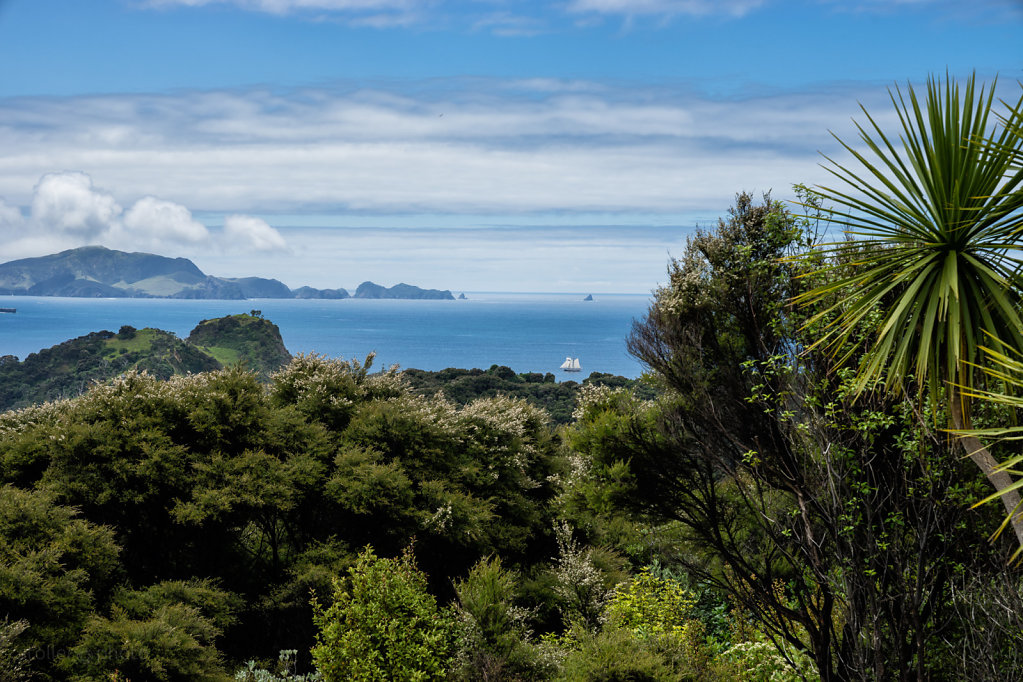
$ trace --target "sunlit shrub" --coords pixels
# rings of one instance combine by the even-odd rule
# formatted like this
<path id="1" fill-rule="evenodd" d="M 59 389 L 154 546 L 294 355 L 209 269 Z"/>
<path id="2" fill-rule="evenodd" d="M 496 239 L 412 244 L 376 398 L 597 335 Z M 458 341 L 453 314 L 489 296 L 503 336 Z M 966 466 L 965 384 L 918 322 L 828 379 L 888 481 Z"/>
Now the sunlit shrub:
<path id="1" fill-rule="evenodd" d="M 426 577 L 416 566 L 411 550 L 407 550 L 397 559 L 378 558 L 368 547 L 349 571 L 348 579 L 334 581 L 333 603 L 325 608 L 314 598 L 314 621 L 318 629 L 317 644 L 311 651 L 318 670 L 327 682 L 372 680 L 419 681 L 447 679 L 453 662 L 455 627 L 451 611 L 439 609 L 435 598 L 427 592 Z"/>

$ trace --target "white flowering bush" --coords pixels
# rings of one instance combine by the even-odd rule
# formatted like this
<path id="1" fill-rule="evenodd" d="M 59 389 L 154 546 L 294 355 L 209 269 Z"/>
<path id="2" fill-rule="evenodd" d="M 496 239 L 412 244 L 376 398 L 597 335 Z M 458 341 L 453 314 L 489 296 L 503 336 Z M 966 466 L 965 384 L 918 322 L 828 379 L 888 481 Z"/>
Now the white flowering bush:
<path id="1" fill-rule="evenodd" d="M 792 650 L 790 646 L 785 648 L 785 655 L 772 643 L 763 639 L 762 636 L 756 640 L 737 643 L 721 654 L 721 660 L 731 663 L 738 680 L 749 682 L 815 682 L 820 680 L 812 661 L 805 652 Z"/>
<path id="2" fill-rule="evenodd" d="M 598 565 L 602 560 L 606 561 L 608 557 L 601 555 L 597 548 L 582 546 L 572 535 L 571 527 L 566 523 L 560 523 L 555 526 L 559 555 L 553 569 L 554 589 L 562 604 L 562 615 L 566 625 L 578 625 L 589 630 L 597 630 L 607 619 L 606 609 L 614 594 L 616 582 L 624 576 L 617 573 L 603 570 Z"/>

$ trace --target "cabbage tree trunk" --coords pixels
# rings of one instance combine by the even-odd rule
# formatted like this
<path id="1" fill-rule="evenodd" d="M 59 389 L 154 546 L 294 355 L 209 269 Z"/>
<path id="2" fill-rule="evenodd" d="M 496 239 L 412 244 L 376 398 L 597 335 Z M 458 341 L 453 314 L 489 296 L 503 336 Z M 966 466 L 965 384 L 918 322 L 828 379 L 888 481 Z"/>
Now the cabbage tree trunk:
<path id="1" fill-rule="evenodd" d="M 958 439 L 965 452 L 982 471 L 996 491 L 1004 491 L 1015 482 L 1008 472 L 998 469 L 998 462 L 983 443 L 977 437 L 970 435 L 959 435 Z M 1019 508 L 1021 500 L 1019 489 L 1003 493 L 1000 498 L 1008 513 L 1012 517 L 1011 524 L 1019 545 L 1023 548 L 1023 511 Z M 951 413 L 954 429 L 960 432 L 970 429 L 969 416 L 965 413 L 959 389 L 953 387 Z"/>

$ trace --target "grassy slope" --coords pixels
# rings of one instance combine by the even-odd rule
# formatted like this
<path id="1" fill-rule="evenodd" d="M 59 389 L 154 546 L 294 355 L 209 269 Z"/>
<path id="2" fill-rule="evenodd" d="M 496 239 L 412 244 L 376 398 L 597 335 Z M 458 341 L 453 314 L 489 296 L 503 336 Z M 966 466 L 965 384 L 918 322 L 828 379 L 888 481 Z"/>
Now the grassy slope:
<path id="1" fill-rule="evenodd" d="M 225 365 L 242 364 L 261 375 L 266 376 L 291 360 L 291 356 L 285 347 L 277 326 L 258 315 L 238 314 L 200 322 L 192 331 L 186 341 L 203 350 Z"/>
<path id="2" fill-rule="evenodd" d="M 108 331 L 94 332 L 30 355 L 19 363 L 10 357 L 0 363 L 0 411 L 52 400 L 78 396 L 96 382 L 104 382 L 131 370 L 145 371 L 163 380 L 175 374 L 195 373 L 241 364 L 265 376 L 291 360 L 276 326 L 266 320 L 248 315 L 238 315 L 203 322 L 191 333 L 204 342 L 199 344 L 177 338 L 174 334 L 157 329 L 148 328 L 137 330 L 125 326 L 118 334 Z"/>

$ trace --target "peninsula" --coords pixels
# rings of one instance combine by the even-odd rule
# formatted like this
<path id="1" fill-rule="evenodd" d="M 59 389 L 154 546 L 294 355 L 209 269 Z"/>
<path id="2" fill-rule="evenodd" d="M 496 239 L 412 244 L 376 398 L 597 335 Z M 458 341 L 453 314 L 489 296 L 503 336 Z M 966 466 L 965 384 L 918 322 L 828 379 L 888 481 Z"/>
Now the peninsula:
<path id="1" fill-rule="evenodd" d="M 91 333 L 29 355 L 23 361 L 12 355 L 0 355 L 0 412 L 52 400 L 77 396 L 97 382 L 102 383 L 131 370 L 145 371 L 160 379 L 166 379 L 173 375 L 203 372 L 238 365 L 245 367 L 264 379 L 291 361 L 292 356 L 285 346 L 278 327 L 253 310 L 251 314 L 239 314 L 201 321 L 184 340 L 165 330 L 150 328 L 138 329 L 125 325 L 116 333 L 106 330 Z"/>
<path id="2" fill-rule="evenodd" d="M 239 300 L 254 298 L 288 299 L 292 298 L 345 299 L 351 296 L 346 289 L 317 289 L 305 286 L 293 290 L 279 280 L 259 277 L 227 278 L 211 276 L 203 272 L 190 260 L 137 252 L 131 253 L 108 249 L 101 246 L 87 246 L 45 256 L 11 261 L 0 264 L 0 295 L 124 298 L 226 299 Z M 455 300 L 449 290 L 425 289 L 402 283 L 389 288 L 365 281 L 357 289 L 355 298 L 430 299 Z"/>

